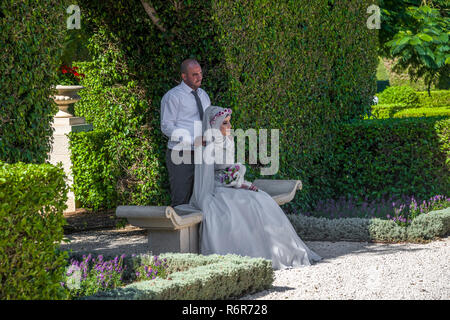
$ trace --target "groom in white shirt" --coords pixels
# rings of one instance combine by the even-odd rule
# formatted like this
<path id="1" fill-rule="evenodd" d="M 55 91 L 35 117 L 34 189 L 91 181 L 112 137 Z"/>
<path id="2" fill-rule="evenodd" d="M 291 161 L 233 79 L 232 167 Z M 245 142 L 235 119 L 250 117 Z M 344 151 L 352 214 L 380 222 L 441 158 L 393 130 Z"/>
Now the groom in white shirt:
<path id="1" fill-rule="evenodd" d="M 166 164 L 168 169 L 171 197 L 171 206 L 176 206 L 182 204 L 188 203 L 193 191 L 195 167 L 194 160 L 194 121 L 201 121 L 203 117 L 203 113 L 206 108 L 210 106 L 210 99 L 207 93 L 200 87 L 202 80 L 202 70 L 200 64 L 194 59 L 186 59 L 181 65 L 181 72 L 182 82 L 177 86 L 168 91 L 163 97 L 161 101 L 161 130 L 169 139 L 166 152 Z M 176 151 L 181 159 L 190 155 L 191 161 L 188 163 L 175 164 L 172 160 L 171 153 Z M 178 129 L 184 129 L 184 132 L 189 132 L 189 136 L 179 136 L 173 132 Z M 180 142 L 185 142 L 182 148 Z M 184 155 L 187 151 L 189 155 Z"/>

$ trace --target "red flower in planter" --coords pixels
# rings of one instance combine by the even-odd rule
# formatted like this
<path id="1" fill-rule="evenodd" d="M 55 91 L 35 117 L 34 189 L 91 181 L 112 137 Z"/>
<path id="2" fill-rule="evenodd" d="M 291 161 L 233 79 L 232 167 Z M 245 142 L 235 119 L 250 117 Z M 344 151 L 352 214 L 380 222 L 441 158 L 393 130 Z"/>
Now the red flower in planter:
<path id="1" fill-rule="evenodd" d="M 66 85 L 78 85 L 80 80 L 80 77 L 85 77 L 85 75 L 77 72 L 78 67 L 74 67 L 72 68 L 68 66 L 64 65 L 63 64 L 60 68 L 61 72 L 59 75 L 59 84 Z"/>

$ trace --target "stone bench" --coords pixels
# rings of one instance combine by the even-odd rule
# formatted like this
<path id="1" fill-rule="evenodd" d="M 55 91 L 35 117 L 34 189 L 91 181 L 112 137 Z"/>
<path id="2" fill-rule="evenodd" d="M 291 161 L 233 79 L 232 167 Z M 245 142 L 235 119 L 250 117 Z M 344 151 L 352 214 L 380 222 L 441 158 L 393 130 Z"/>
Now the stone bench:
<path id="1" fill-rule="evenodd" d="M 122 218 L 126 218 L 131 225 L 147 229 L 148 231 L 148 239 L 149 249 L 154 256 L 166 252 L 199 253 L 199 225 L 202 220 L 202 213 L 199 211 L 195 212 L 176 209 L 170 206 L 118 206 L 116 210 L 116 216 Z M 300 180 L 280 180 L 258 179 L 252 182 L 260 189 L 268 193 L 280 205 L 290 202 L 294 197 L 297 190 L 301 190 L 302 184 Z"/>

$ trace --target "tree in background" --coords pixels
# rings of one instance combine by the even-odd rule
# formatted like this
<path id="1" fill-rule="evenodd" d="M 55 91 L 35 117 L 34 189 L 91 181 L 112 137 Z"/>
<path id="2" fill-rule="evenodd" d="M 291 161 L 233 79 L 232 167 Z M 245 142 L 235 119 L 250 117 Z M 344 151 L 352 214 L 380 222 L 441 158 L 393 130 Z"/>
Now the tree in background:
<path id="1" fill-rule="evenodd" d="M 449 89 L 450 47 L 448 43 L 450 31 L 450 22 L 448 18 L 449 5 L 448 1 L 439 0 L 429 1 L 409 0 L 397 1 L 384 0 L 380 1 L 382 17 L 381 29 L 379 34 L 380 44 L 379 52 L 381 56 L 396 59 L 393 71 L 398 72 L 407 71 L 412 81 L 417 81 L 419 77 L 423 77 L 429 93 L 432 84 L 436 84 L 439 88 Z"/>

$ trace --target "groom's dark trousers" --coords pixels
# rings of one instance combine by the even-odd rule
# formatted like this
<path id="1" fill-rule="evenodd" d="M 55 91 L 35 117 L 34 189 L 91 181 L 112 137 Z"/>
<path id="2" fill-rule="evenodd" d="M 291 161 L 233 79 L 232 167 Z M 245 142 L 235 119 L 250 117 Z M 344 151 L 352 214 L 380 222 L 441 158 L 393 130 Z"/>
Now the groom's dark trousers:
<path id="1" fill-rule="evenodd" d="M 179 153 L 179 158 L 183 157 L 183 152 L 189 152 L 191 155 L 191 164 L 180 163 L 182 164 L 174 164 L 171 159 L 171 155 L 172 149 L 167 148 L 166 153 L 166 165 L 168 170 L 170 187 L 171 197 L 171 206 L 177 206 L 177 205 L 189 203 L 189 201 L 193 191 L 195 171 L 194 156 L 194 151 L 185 151 L 187 150 L 173 151 Z"/>

